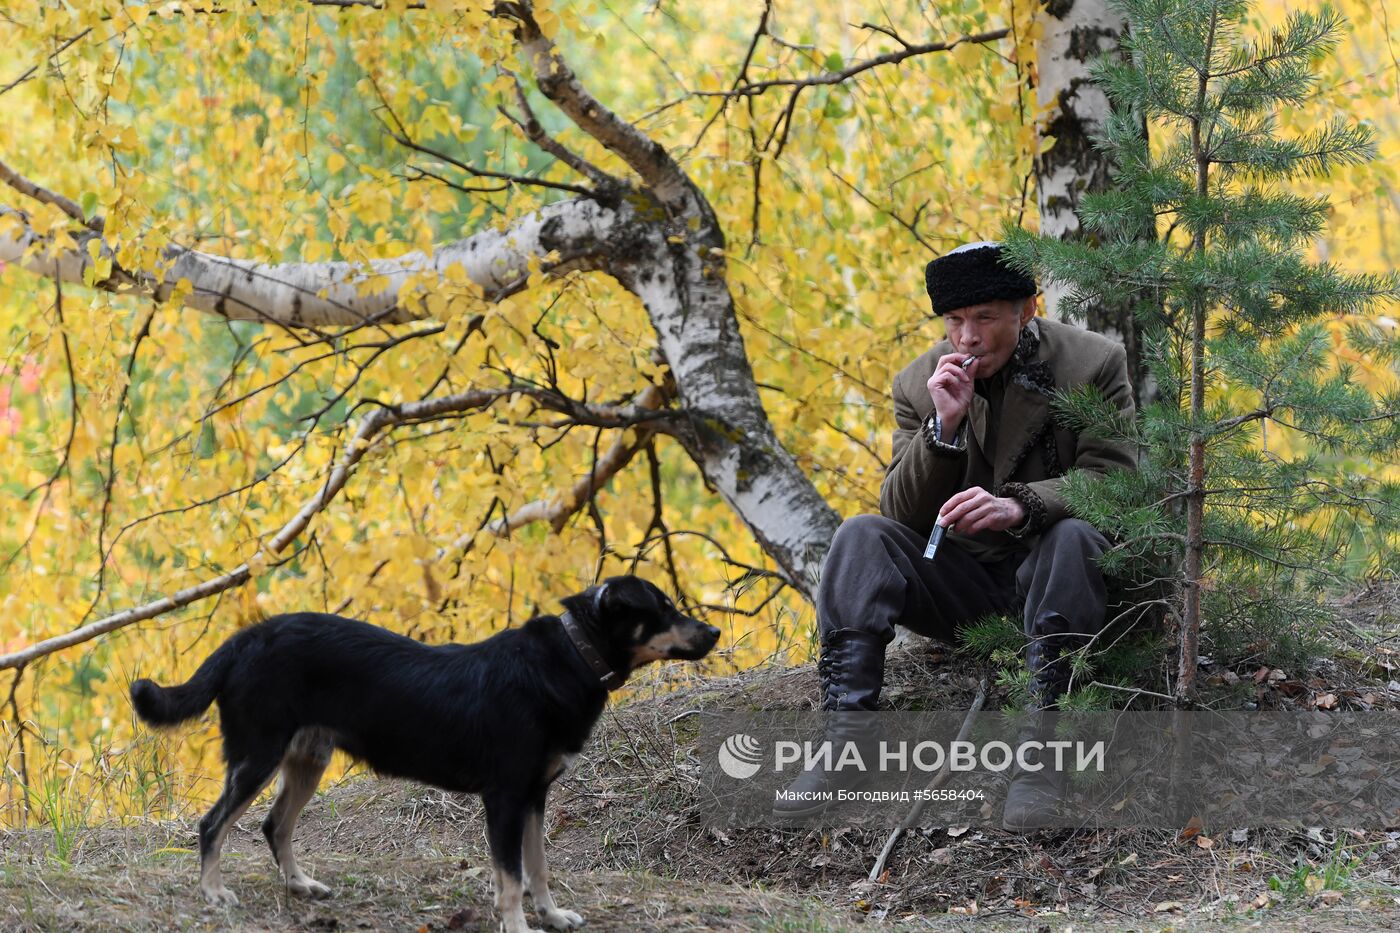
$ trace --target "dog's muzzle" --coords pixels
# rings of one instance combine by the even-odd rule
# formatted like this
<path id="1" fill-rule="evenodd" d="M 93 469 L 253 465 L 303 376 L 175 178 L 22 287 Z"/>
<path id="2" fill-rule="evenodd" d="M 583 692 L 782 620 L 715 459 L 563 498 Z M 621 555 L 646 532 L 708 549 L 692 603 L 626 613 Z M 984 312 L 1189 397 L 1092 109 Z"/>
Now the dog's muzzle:
<path id="1" fill-rule="evenodd" d="M 675 659 L 696 660 L 702 658 L 712 650 L 717 643 L 721 633 L 717 627 L 693 620 L 688 620 L 686 636 L 682 642 L 672 646 L 668 656 Z"/>

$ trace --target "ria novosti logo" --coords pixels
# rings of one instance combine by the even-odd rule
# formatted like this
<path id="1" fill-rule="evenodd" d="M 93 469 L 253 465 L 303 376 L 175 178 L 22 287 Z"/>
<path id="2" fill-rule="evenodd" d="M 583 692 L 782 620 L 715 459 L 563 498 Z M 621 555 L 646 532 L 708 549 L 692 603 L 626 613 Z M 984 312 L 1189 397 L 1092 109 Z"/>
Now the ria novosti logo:
<path id="1" fill-rule="evenodd" d="M 1107 743 L 1061 740 L 1020 742 L 1016 744 L 993 740 L 981 744 L 956 739 L 946 744 L 935 741 L 879 741 L 875 748 L 863 748 L 859 742 L 807 741 L 778 740 L 773 742 L 772 772 L 781 773 L 787 770 L 837 772 L 845 771 L 907 773 L 912 771 L 934 773 L 946 768 L 953 772 L 1009 772 L 1014 766 L 1032 773 L 1046 768 L 1056 773 L 1071 770 L 1104 772 Z M 723 741 L 716 754 L 722 772 L 734 780 L 748 780 L 757 775 L 767 762 L 766 743 L 748 733 L 733 733 Z"/>
<path id="2" fill-rule="evenodd" d="M 729 736 L 721 745 L 717 754 L 718 762 L 722 771 L 729 777 L 740 780 L 746 780 L 756 775 L 762 767 L 763 757 L 761 743 L 751 735 L 740 733 Z"/>

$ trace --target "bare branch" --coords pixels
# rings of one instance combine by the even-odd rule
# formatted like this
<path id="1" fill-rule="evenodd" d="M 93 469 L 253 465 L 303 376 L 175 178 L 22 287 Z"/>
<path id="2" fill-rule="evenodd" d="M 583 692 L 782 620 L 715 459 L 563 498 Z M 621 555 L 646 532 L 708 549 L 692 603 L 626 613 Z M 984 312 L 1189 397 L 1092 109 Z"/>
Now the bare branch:
<path id="1" fill-rule="evenodd" d="M 767 32 L 767 26 L 772 7 L 772 0 L 765 0 L 764 8 L 750 42 L 730 92 L 736 90 L 747 82 L 747 74 L 759 41 Z M 732 96 L 726 95 L 722 100 L 719 107 L 706 122 L 689 148 L 693 150 L 698 148 L 704 137 L 715 121 L 726 112 Z"/>
<path id="2" fill-rule="evenodd" d="M 688 595 L 681 581 L 681 576 L 677 568 L 674 551 L 671 545 L 669 530 L 665 524 L 663 506 L 664 501 L 659 458 L 654 440 L 647 446 L 647 452 L 650 484 L 653 502 L 653 510 L 651 519 L 647 528 L 643 535 L 644 540 L 649 539 L 654 531 L 659 534 L 663 543 L 667 567 L 677 599 L 684 605 L 693 602 Z M 632 562 L 629 572 L 635 572 L 636 566 L 642 555 L 640 548 Z"/>
<path id="3" fill-rule="evenodd" d="M 51 61 L 90 33 L 91 27 L 85 29 L 65 42 L 46 57 L 44 63 Z M 30 79 L 40 67 L 37 63 L 8 84 L 0 88 L 1 96 L 20 84 Z"/>
<path id="4" fill-rule="evenodd" d="M 815 44 L 807 44 L 795 43 L 784 39 L 770 30 L 767 34 L 771 41 L 783 48 L 798 52 L 814 52 L 816 48 Z"/>
<path id="5" fill-rule="evenodd" d="M 892 209 L 883 207 L 870 198 L 853 183 L 845 178 L 833 169 L 829 169 L 830 173 L 839 181 L 850 189 L 859 197 L 874 209 L 892 218 L 912 234 L 918 242 L 932 252 L 939 252 L 938 248 L 924 238 L 917 228 L 918 211 L 916 213 L 914 222 L 907 221 Z"/>
<path id="6" fill-rule="evenodd" d="M 625 431 L 618 437 L 607 451 L 598 456 L 591 470 L 576 482 L 566 494 L 560 497 L 535 500 L 485 526 L 486 530 L 497 536 L 507 536 L 515 530 L 535 521 L 548 521 L 555 534 L 559 532 L 570 517 L 590 502 L 595 494 L 629 463 L 635 455 L 650 444 L 659 427 L 657 422 L 637 424 L 633 438 L 629 441 Z M 651 385 L 637 395 L 631 407 L 638 412 L 659 410 L 668 400 L 662 387 Z M 447 552 L 459 551 L 469 546 L 476 533 L 474 532 L 457 540 Z"/>
<path id="7" fill-rule="evenodd" d="M 583 187 L 548 181 L 532 177 L 481 169 L 464 162 L 452 156 L 419 143 L 411 138 L 403 122 L 395 112 L 374 77 L 370 74 L 369 79 L 385 111 L 393 122 L 393 128 L 384 125 L 387 134 L 405 148 L 435 157 L 475 177 L 503 179 L 508 184 L 522 184 L 569 191 L 589 197 L 594 193 Z M 458 190 L 468 193 L 491 192 L 502 190 L 501 188 L 471 188 L 459 185 L 430 172 L 414 167 L 417 171 L 441 181 Z"/>
<path id="8" fill-rule="evenodd" d="M 96 607 L 105 590 L 105 581 L 109 552 L 106 546 L 106 539 L 116 481 L 117 450 L 123 413 L 128 408 L 127 401 L 138 352 L 141 344 L 149 334 L 156 309 L 153 305 L 141 324 L 134 339 L 126 367 L 126 379 L 123 383 L 114 411 L 108 454 L 108 464 L 103 486 L 102 506 L 98 531 L 98 553 L 102 555 L 97 572 L 97 586 L 84 616 L 85 620 Z"/>
<path id="9" fill-rule="evenodd" d="M 80 415 L 76 375 L 72 352 L 66 329 L 63 325 L 63 295 L 61 282 L 55 282 L 55 312 L 58 322 L 68 380 L 70 404 L 69 431 L 65 441 L 61 458 L 46 480 L 25 492 L 22 498 L 26 501 L 42 488 L 43 495 L 32 513 L 33 517 L 23 540 L 0 565 L 0 576 L 27 549 L 37 531 L 38 517 L 43 511 L 59 478 L 65 471 L 69 471 L 71 482 L 71 470 L 70 466 L 73 444 Z"/>
<path id="10" fill-rule="evenodd" d="M 740 570 L 756 579 L 767 578 L 778 580 L 800 591 L 787 576 L 781 573 L 754 566 L 735 559 L 719 540 L 708 534 L 694 529 L 669 530 L 663 534 L 653 535 L 649 534 L 638 545 L 638 550 L 631 560 L 630 565 L 633 571 L 649 550 L 660 542 L 666 542 L 669 549 L 669 539 L 675 537 L 696 537 L 706 542 L 720 553 L 722 562 L 727 566 Z"/>
<path id="11" fill-rule="evenodd" d="M 16 668 L 6 703 L 10 708 L 15 731 L 15 739 L 18 749 L 19 776 L 22 789 L 31 787 L 29 778 L 27 750 L 25 740 L 25 734 L 29 727 L 20 715 L 17 696 L 25 668 L 22 663 Z M 30 813 L 30 794 L 23 791 L 20 795 L 22 826 L 27 824 Z"/>
<path id="12" fill-rule="evenodd" d="M 881 879 L 887 861 L 901 835 L 917 823 L 929 798 L 922 795 L 915 803 L 909 812 L 887 838 L 868 876 L 870 881 L 875 882 Z M 964 741 L 970 733 L 973 725 L 986 700 L 988 689 L 988 679 L 984 676 L 979 683 L 978 690 L 954 741 Z M 949 765 L 945 765 L 925 784 L 925 789 L 936 789 L 946 782 L 953 773 Z"/>
<path id="13" fill-rule="evenodd" d="M 430 179 L 458 191 L 469 194 L 496 193 L 509 190 L 511 183 L 505 182 L 499 185 L 476 187 L 463 185 L 434 172 L 416 165 L 410 165 L 409 170 L 415 174 L 402 176 L 409 182 L 416 182 Z"/>
<path id="14" fill-rule="evenodd" d="M 410 138 L 396 133 L 390 133 L 391 137 L 402 146 L 441 160 L 475 177 L 500 179 L 515 183 L 566 191 L 588 197 L 594 196 L 594 192 L 587 188 L 567 183 L 550 181 L 533 177 L 478 168 L 440 151 L 416 142 Z"/>
<path id="15" fill-rule="evenodd" d="M 883 34 L 893 39 L 906 49 L 912 48 L 911 44 L 902 37 L 893 29 L 889 27 L 869 22 L 865 22 L 860 24 L 859 28 L 875 31 Z"/>
<path id="16" fill-rule="evenodd" d="M 742 96 L 760 94 L 771 88 L 782 87 L 802 88 L 815 86 L 840 84 L 857 75 L 874 68 L 889 64 L 897 64 L 915 56 L 936 52 L 948 51 L 962 44 L 983 44 L 1000 40 L 1010 34 L 1010 30 L 1005 28 L 945 41 L 909 46 L 902 50 L 889 53 L 855 63 L 839 71 L 834 71 L 804 78 L 774 79 L 749 83 L 731 91 L 693 91 L 690 96 Z"/>

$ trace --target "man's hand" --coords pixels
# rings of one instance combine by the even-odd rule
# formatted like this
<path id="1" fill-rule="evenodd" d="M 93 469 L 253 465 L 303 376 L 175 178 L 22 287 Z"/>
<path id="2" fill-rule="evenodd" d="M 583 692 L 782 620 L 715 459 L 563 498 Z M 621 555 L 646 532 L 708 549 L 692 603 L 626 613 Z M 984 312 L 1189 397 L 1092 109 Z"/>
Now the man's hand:
<path id="1" fill-rule="evenodd" d="M 948 499 L 940 510 L 938 524 L 950 527 L 956 525 L 956 530 L 964 534 L 982 531 L 1002 531 L 1017 527 L 1026 521 L 1025 508 L 1014 498 L 993 496 L 981 487 L 972 487 L 956 493 Z"/>
<path id="2" fill-rule="evenodd" d="M 927 387 L 941 423 L 943 440 L 948 443 L 954 437 L 966 414 L 974 392 L 973 382 L 980 364 L 976 359 L 964 370 L 961 365 L 970 355 L 955 352 L 941 356 L 933 375 L 928 380 Z"/>

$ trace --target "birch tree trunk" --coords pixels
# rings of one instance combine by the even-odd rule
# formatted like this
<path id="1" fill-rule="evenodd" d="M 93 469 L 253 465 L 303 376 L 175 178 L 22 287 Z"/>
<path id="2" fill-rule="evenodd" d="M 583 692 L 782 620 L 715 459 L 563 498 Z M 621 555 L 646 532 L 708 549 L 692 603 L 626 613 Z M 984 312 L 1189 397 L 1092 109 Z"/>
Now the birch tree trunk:
<path id="1" fill-rule="evenodd" d="M 1103 0 L 1046 0 L 1039 14 L 1044 27 L 1038 50 L 1037 98 L 1041 107 L 1053 107 L 1043 133 L 1055 142 L 1038 157 L 1035 167 L 1041 233 L 1064 240 L 1084 237 L 1076 213 L 1084 193 L 1104 191 L 1111 186 L 1111 160 L 1093 146 L 1091 137 L 1108 119 L 1111 105 L 1103 91 L 1089 80 L 1089 66 L 1096 57 L 1117 50 L 1127 28 L 1126 21 Z M 1143 367 L 1138 330 L 1132 311 L 1132 297 L 1117 305 L 1091 308 L 1085 322 L 1090 329 L 1118 339 L 1127 349 L 1129 369 L 1141 405 L 1156 395 Z M 1047 312 L 1056 318 L 1063 288 L 1047 282 L 1044 288 Z"/>

